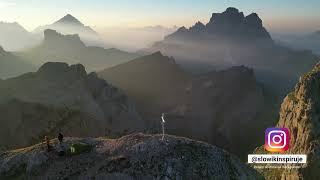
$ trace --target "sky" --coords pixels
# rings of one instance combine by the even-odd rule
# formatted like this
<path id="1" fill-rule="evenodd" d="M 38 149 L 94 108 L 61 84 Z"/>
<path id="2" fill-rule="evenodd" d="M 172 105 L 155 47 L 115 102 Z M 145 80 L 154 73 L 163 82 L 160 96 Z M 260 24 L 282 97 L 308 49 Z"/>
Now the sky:
<path id="1" fill-rule="evenodd" d="M 17 22 L 30 31 L 41 25 L 50 24 L 69 13 L 76 17 L 82 22 L 95 28 L 114 27 L 138 27 L 159 25 L 168 26 L 190 26 L 196 22 L 201 20 L 204 24 L 208 22 L 213 12 L 222 12 L 228 7 L 235 7 L 242 11 L 247 15 L 255 11 L 261 18 L 268 29 L 274 31 L 284 31 L 288 30 L 295 31 L 314 31 L 320 28 L 320 14 L 318 10 L 320 6 L 320 0 L 309 0 L 305 1 L 299 0 L 206 0 L 49 0 L 0 0 L 0 21 L 11 22 Z"/>

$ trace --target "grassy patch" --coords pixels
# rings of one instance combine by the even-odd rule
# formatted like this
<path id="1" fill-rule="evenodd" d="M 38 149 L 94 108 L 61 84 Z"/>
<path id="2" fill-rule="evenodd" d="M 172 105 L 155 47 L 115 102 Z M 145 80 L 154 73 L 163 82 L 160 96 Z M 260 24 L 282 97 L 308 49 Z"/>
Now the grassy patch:
<path id="1" fill-rule="evenodd" d="M 74 155 L 80 154 L 88 152 L 92 149 L 92 146 L 84 143 L 75 143 L 77 144 L 72 144 L 70 148 L 71 154 Z"/>

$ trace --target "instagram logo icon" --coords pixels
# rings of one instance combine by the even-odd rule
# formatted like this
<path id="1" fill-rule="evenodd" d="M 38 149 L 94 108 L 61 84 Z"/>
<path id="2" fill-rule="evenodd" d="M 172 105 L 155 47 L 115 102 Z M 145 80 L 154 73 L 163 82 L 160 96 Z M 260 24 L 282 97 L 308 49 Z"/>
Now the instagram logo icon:
<path id="1" fill-rule="evenodd" d="M 274 152 L 283 152 L 289 149 L 290 138 L 289 131 L 287 128 L 267 128 L 265 132 L 265 148 L 267 151 Z"/>

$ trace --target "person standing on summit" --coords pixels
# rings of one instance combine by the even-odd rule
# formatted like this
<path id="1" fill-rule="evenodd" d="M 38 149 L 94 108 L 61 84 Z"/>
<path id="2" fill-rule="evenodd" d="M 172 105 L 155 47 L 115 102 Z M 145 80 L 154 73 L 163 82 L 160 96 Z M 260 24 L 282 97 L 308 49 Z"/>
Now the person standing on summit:
<path id="1" fill-rule="evenodd" d="M 62 135 L 64 134 L 60 133 L 58 135 L 58 139 L 61 144 L 63 141 L 64 136 Z"/>
<path id="2" fill-rule="evenodd" d="M 50 152 L 51 151 L 51 147 L 50 140 L 48 137 L 49 136 L 45 136 L 44 140 L 47 147 L 47 151 Z"/>
<path id="3" fill-rule="evenodd" d="M 62 133 L 59 133 L 58 136 L 59 144 L 57 149 L 59 156 L 64 156 L 66 151 L 64 146 L 63 141 L 64 137 Z"/>

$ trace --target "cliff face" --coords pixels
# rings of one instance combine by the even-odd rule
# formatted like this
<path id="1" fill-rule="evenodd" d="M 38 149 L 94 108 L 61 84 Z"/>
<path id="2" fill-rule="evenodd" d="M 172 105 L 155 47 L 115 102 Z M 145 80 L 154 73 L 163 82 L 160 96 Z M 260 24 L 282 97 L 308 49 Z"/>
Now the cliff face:
<path id="1" fill-rule="evenodd" d="M 307 154 L 307 164 L 302 165 L 302 168 L 284 169 L 277 169 L 279 170 L 271 169 L 261 170 L 265 177 L 271 179 L 279 179 L 286 180 L 297 179 L 316 180 L 320 178 L 319 168 L 320 166 L 320 93 L 320 64 L 317 64 L 311 71 L 300 77 L 299 81 L 296 86 L 293 92 L 289 93 L 284 99 L 279 112 L 280 117 L 277 126 L 280 127 L 285 127 L 289 129 L 290 137 L 290 141 L 289 150 L 285 153 L 290 154 Z M 266 154 L 267 153 L 262 146 L 257 148 L 255 153 L 261 153 Z"/>
<path id="2" fill-rule="evenodd" d="M 5 152 L 0 155 L 0 179 L 46 179 L 50 178 L 57 179 L 146 179 L 248 179 L 263 179 L 255 171 L 239 161 L 236 157 L 216 147 L 201 142 L 179 137 L 166 135 L 164 141 L 161 140 L 161 135 L 132 134 L 118 139 L 107 139 L 103 138 L 93 139 L 66 138 L 64 145 L 68 148 L 73 144 L 85 144 L 88 150 L 79 154 L 74 155 L 68 150 L 66 156 L 62 157 L 57 156 L 55 151 L 47 153 L 44 144 L 39 144 L 28 148 Z M 55 139 L 52 143 L 53 147 L 58 143 Z"/>
<path id="3" fill-rule="evenodd" d="M 2 128 L 0 133 L 7 136 L 1 136 L 1 147 L 9 147 L 24 146 L 35 140 L 42 139 L 44 135 L 55 136 L 57 132 L 62 131 L 66 134 L 76 136 L 89 136 L 118 135 L 143 128 L 143 124 L 139 116 L 125 94 L 118 89 L 110 85 L 103 80 L 98 78 L 95 73 L 87 74 L 84 67 L 81 64 L 68 66 L 66 63 L 47 63 L 34 73 L 30 73 L 11 79 L 1 81 L 0 86 L 0 100 L 1 124 L 6 128 Z"/>
<path id="4" fill-rule="evenodd" d="M 280 119 L 278 125 L 280 127 L 287 127 L 291 134 L 289 153 L 300 154 L 308 154 L 308 162 L 304 168 L 297 171 L 285 171 L 283 175 L 283 179 L 285 179 L 285 176 L 289 174 L 295 173 L 299 176 L 301 176 L 305 179 L 319 179 L 320 177 L 319 169 L 320 165 L 320 93 L 320 64 L 317 64 L 313 69 L 313 70 L 306 74 L 301 77 L 298 84 L 296 86 L 294 91 L 287 96 L 281 106 L 280 113 Z"/>

